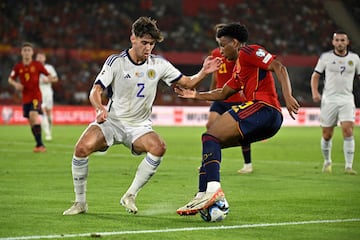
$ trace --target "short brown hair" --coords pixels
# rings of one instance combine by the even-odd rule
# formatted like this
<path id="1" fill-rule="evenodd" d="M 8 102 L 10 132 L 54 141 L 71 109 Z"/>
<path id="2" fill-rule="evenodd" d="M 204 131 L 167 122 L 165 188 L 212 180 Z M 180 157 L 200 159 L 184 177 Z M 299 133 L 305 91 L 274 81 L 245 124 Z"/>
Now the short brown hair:
<path id="1" fill-rule="evenodd" d="M 34 45 L 30 42 L 23 42 L 22 44 L 22 48 L 26 47 L 30 47 L 34 49 Z"/>
<path id="2" fill-rule="evenodd" d="M 132 34 L 133 34 L 137 37 L 142 37 L 147 34 L 148 34 L 154 39 L 158 42 L 160 42 L 164 40 L 163 36 L 161 32 L 158 28 L 156 24 L 156 20 L 152 19 L 149 17 L 140 17 L 133 23 L 132 28 Z"/>

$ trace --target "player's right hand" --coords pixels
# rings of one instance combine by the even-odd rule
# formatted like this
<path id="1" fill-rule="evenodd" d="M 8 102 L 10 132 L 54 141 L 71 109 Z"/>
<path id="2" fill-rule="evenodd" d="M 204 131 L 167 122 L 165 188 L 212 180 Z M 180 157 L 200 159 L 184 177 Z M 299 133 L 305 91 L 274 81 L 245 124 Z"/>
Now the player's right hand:
<path id="1" fill-rule="evenodd" d="M 107 119 L 108 111 L 107 113 L 106 109 L 97 109 L 96 112 L 96 122 L 101 124 L 102 123 L 106 121 Z"/>

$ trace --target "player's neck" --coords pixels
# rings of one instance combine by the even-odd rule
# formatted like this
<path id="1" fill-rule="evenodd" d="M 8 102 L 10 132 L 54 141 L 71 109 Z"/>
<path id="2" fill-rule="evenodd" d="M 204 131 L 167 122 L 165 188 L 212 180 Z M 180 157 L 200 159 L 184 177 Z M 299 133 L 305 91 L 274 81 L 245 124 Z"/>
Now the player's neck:
<path id="1" fill-rule="evenodd" d="M 24 65 L 29 65 L 31 63 L 32 59 L 31 58 L 29 59 L 25 58 L 24 57 L 22 61 Z"/>
<path id="2" fill-rule="evenodd" d="M 138 64 L 139 64 L 145 61 L 147 59 L 142 59 L 138 57 L 135 53 L 135 52 L 132 48 L 128 50 L 129 54 L 129 55 L 132 61 Z"/>
<path id="3" fill-rule="evenodd" d="M 344 51 L 339 51 L 335 49 L 334 52 L 337 54 L 335 55 L 342 56 L 346 56 L 348 52 L 347 49 L 343 50 Z"/>

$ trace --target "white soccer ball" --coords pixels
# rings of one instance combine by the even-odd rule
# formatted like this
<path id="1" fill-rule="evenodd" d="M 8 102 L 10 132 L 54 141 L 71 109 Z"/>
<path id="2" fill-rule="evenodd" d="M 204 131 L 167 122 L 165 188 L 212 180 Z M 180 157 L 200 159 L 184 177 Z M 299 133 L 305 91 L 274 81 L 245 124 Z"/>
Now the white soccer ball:
<path id="1" fill-rule="evenodd" d="M 223 198 L 214 203 L 213 205 L 205 209 L 200 210 L 200 215 L 203 220 L 207 222 L 216 222 L 221 221 L 224 219 L 225 219 L 229 212 L 229 205 L 226 199 L 224 198 Z"/>

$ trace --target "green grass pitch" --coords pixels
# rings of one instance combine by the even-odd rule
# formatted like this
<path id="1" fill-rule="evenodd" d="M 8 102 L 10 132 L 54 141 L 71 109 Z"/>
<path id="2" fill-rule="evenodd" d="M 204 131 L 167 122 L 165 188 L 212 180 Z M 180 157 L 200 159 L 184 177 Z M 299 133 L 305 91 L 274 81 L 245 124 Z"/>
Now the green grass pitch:
<path id="1" fill-rule="evenodd" d="M 299 239 L 350 240 L 360 239 L 360 175 L 352 176 L 344 175 L 343 144 L 340 128 L 335 129 L 332 155 L 334 172 L 330 175 L 321 173 L 322 159 L 319 145 L 321 132 L 320 127 L 283 127 L 274 138 L 252 144 L 252 155 L 255 173 L 241 177 L 236 171 L 242 167 L 243 160 L 240 148 L 223 149 L 223 159 L 221 169 L 222 186 L 230 206 L 230 213 L 224 221 L 216 223 L 206 223 L 199 216 L 181 217 L 176 214 L 176 209 L 191 199 L 197 190 L 197 168 L 201 161 L 201 135 L 204 131 L 204 127 L 154 127 L 167 142 L 167 152 L 156 174 L 146 186 L 142 189 L 137 198 L 138 214 L 130 215 L 119 204 L 119 199 L 131 183 L 137 167 L 143 156 L 135 158 L 123 145 L 113 146 L 105 155 L 95 154 L 90 156 L 87 199 L 89 206 L 89 213 L 75 216 L 62 216 L 62 212 L 71 206 L 74 197 L 71 174 L 71 162 L 74 145 L 86 126 L 54 126 L 53 133 L 54 140 L 46 143 L 47 153 L 33 154 L 34 141 L 28 126 L 6 126 L 2 125 L 0 131 L 0 239 L 90 239 L 98 237 L 109 239 L 258 239 L 295 240 Z M 360 173 L 360 133 L 358 125 L 355 129 L 356 145 L 354 167 Z"/>

